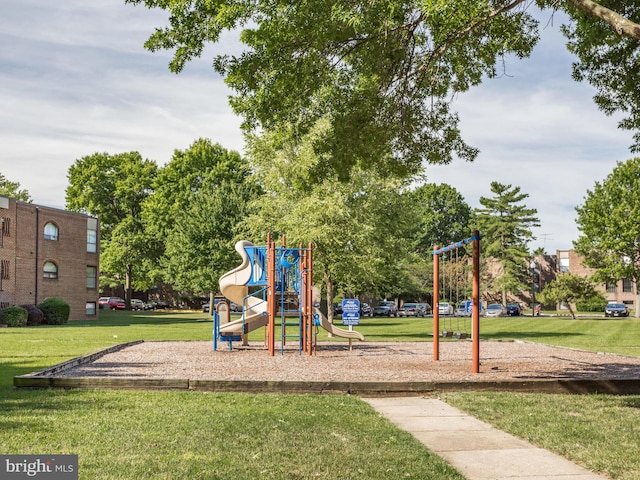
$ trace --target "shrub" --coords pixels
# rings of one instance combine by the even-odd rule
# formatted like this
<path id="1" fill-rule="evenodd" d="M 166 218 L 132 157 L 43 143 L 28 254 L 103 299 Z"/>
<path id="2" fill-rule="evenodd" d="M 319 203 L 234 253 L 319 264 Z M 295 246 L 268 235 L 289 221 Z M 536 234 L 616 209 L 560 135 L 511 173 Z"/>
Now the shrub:
<path id="1" fill-rule="evenodd" d="M 41 310 L 44 316 L 44 323 L 50 325 L 59 325 L 67 323 L 70 315 L 70 307 L 68 303 L 61 299 L 53 297 L 51 297 L 38 304 L 37 308 Z"/>
<path id="2" fill-rule="evenodd" d="M 28 313 L 26 309 L 17 306 L 13 306 L 0 310 L 0 323 L 6 324 L 9 327 L 25 327 L 27 324 Z"/>
<path id="3" fill-rule="evenodd" d="M 606 300 L 596 298 L 585 301 L 577 302 L 576 305 L 576 310 L 582 312 L 604 312 L 607 302 Z"/>
<path id="4" fill-rule="evenodd" d="M 27 324 L 29 326 L 35 326 L 40 325 L 44 323 L 44 315 L 42 311 L 34 305 L 28 304 L 26 305 L 21 305 L 22 308 L 26 309 L 28 313 Z"/>

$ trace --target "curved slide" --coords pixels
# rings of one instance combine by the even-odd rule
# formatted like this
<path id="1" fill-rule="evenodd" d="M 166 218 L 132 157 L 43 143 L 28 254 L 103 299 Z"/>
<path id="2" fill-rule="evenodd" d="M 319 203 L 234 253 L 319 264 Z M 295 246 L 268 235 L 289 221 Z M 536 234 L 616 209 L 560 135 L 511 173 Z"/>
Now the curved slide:
<path id="1" fill-rule="evenodd" d="M 254 246 L 251 242 L 242 240 L 235 243 L 235 249 L 242 258 L 242 264 L 221 276 L 219 280 L 220 291 L 229 300 L 244 307 L 243 318 L 220 325 L 220 334 L 225 335 L 238 335 L 250 332 L 268 324 L 267 306 L 266 301 L 256 297 L 248 296 L 248 286 L 252 273 L 252 266 L 245 248 Z M 320 319 L 320 326 L 335 336 L 352 339 L 364 340 L 364 336 L 358 332 L 339 328 L 330 323 L 318 308 L 313 309 Z"/>
<path id="2" fill-rule="evenodd" d="M 320 320 L 320 326 L 327 331 L 332 334 L 336 336 L 352 339 L 357 339 L 363 341 L 365 340 L 364 336 L 361 333 L 354 330 L 348 330 L 339 328 L 329 322 L 325 315 L 324 315 L 317 307 L 313 309 L 318 316 Z"/>
<path id="3" fill-rule="evenodd" d="M 219 325 L 221 335 L 238 335 L 255 330 L 268 324 L 268 316 L 266 312 L 267 306 L 266 301 L 255 297 L 248 296 L 248 288 L 246 284 L 250 281 L 252 273 L 252 266 L 248 255 L 245 248 L 253 246 L 252 242 L 244 241 L 238 241 L 235 245 L 235 249 L 242 258 L 242 264 L 234 269 L 221 276 L 219 280 L 220 291 L 226 298 L 235 303 L 244 307 L 243 319 L 241 319 Z"/>

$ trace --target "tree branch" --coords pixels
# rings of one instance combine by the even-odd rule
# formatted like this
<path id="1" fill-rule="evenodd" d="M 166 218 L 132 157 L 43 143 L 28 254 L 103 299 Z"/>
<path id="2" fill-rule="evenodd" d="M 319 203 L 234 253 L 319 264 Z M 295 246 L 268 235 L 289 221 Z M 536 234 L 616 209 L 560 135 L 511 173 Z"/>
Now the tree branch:
<path id="1" fill-rule="evenodd" d="M 613 11 L 591 0 L 565 0 L 569 3 L 581 10 L 610 24 L 616 31 L 620 35 L 635 39 L 640 41 L 640 25 Z"/>

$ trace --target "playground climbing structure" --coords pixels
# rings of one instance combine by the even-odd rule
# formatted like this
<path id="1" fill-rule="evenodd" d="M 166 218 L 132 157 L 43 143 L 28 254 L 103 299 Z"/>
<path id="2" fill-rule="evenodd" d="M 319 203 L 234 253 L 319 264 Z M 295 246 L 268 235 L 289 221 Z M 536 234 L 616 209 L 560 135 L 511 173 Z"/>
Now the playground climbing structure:
<path id="1" fill-rule="evenodd" d="M 319 326 L 338 336 L 365 340 L 361 333 L 337 328 L 330 323 L 317 307 L 319 296 L 314 295 L 312 246 L 292 248 L 286 246 L 283 238 L 282 246 L 277 246 L 269 237 L 266 246 L 257 246 L 247 241 L 236 242 L 235 249 L 242 259 L 242 264 L 221 276 L 219 283 L 221 292 L 226 298 L 242 307 L 242 318 L 232 321 L 226 303 L 220 301 L 214 313 L 214 350 L 219 341 L 227 341 L 230 349 L 233 341 L 242 341 L 246 344 L 248 332 L 266 326 L 265 341 L 270 354 L 275 355 L 276 341 L 278 337 L 282 354 L 286 344 L 297 341 L 300 353 L 313 354 L 317 345 L 317 333 Z"/>

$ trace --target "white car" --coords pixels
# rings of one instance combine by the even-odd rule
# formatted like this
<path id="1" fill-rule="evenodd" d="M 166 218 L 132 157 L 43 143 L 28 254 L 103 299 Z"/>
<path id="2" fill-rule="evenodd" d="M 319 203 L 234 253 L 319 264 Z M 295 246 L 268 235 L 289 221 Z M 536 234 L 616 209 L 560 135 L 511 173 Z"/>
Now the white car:
<path id="1" fill-rule="evenodd" d="M 446 302 L 440 302 L 438 305 L 438 309 L 439 315 L 453 315 L 454 311 L 453 307 L 450 303 Z"/>

